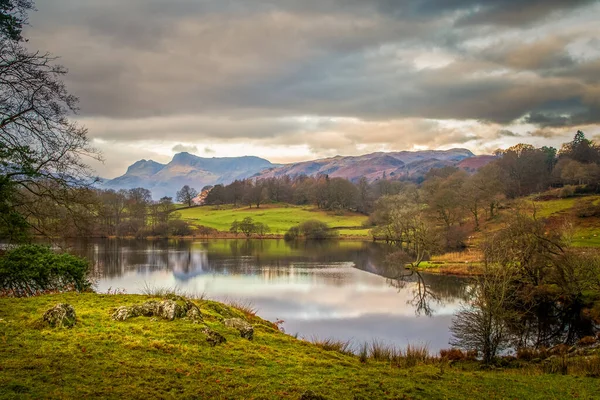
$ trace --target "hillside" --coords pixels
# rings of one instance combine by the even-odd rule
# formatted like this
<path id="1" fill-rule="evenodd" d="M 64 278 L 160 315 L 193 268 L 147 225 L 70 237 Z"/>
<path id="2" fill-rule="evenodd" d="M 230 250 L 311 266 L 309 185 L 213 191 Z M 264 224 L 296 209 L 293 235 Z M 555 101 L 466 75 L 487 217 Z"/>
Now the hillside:
<path id="1" fill-rule="evenodd" d="M 331 177 L 339 177 L 354 181 L 364 177 L 371 181 L 381 178 L 384 173 L 391 178 L 409 178 L 413 179 L 424 176 L 430 169 L 456 165 L 465 159 L 474 158 L 474 154 L 466 149 L 453 149 L 444 151 L 433 150 L 423 151 L 381 152 L 352 157 L 337 156 L 332 158 L 290 164 L 264 172 L 258 175 L 262 178 L 275 177 L 286 175 L 290 176 L 327 174 Z"/>
<path id="2" fill-rule="evenodd" d="M 196 225 L 201 225 L 216 229 L 222 232 L 228 232 L 232 222 L 236 220 L 240 221 L 247 217 L 251 217 L 256 222 L 262 222 L 269 226 L 272 234 L 283 235 L 290 227 L 311 219 L 317 219 L 328 224 L 331 228 L 339 228 L 338 232 L 343 236 L 352 236 L 369 237 L 369 229 L 363 228 L 363 224 L 369 218 L 361 214 L 351 213 L 338 214 L 317 209 L 311 206 L 297 206 L 282 204 L 274 205 L 265 205 L 258 209 L 245 207 L 235 208 L 231 207 L 227 208 L 211 206 L 203 206 L 179 210 L 183 219 L 191 222 Z"/>
<path id="3" fill-rule="evenodd" d="M 273 324 L 239 310 L 211 301 L 197 301 L 203 318 L 198 324 L 182 318 L 169 321 L 160 318 L 136 317 L 123 322 L 111 320 L 111 315 L 117 307 L 139 304 L 149 300 L 147 296 L 84 294 L 63 294 L 19 299 L 0 298 L 0 398 L 121 398 L 278 399 L 299 399 L 309 390 L 322 397 L 304 397 L 314 399 L 438 399 L 517 398 L 539 399 L 558 398 L 594 398 L 600 389 L 600 380 L 583 376 L 543 374 L 537 366 L 486 370 L 465 362 L 449 365 L 434 360 L 413 364 L 410 360 L 400 360 L 401 366 L 391 366 L 389 361 L 377 361 L 371 357 L 363 364 L 357 356 L 332 351 L 282 333 Z M 46 310 L 61 302 L 71 304 L 77 313 L 77 324 L 71 329 L 44 326 L 40 318 Z M 226 327 L 222 321 L 233 316 L 249 321 L 254 326 L 254 337 L 251 341 L 241 337 L 236 329 Z M 227 342 L 212 347 L 207 341 L 207 329 L 223 336 Z"/>
<path id="4" fill-rule="evenodd" d="M 106 189 L 129 189 L 137 187 L 141 187 L 151 190 L 153 197 L 157 199 L 164 196 L 175 197 L 176 192 L 184 185 L 189 185 L 199 190 L 208 185 L 223 183 L 227 184 L 237 179 L 244 179 L 254 175 L 265 169 L 272 168 L 278 165 L 257 157 L 204 158 L 187 153 L 177 153 L 169 164 L 162 164 L 149 160 L 141 160 L 131 165 L 123 176 L 104 182 L 101 186 Z"/>
<path id="5" fill-rule="evenodd" d="M 425 151 L 380 152 L 360 156 L 336 157 L 283 165 L 274 164 L 264 159 L 252 156 L 224 158 L 203 158 L 187 153 L 177 153 L 169 164 L 161 164 L 151 160 L 140 160 L 130 166 L 124 175 L 111 180 L 104 181 L 101 186 L 107 189 L 127 189 L 142 187 L 151 190 L 155 199 L 165 196 L 174 197 L 176 192 L 184 185 L 189 185 L 199 190 L 208 185 L 228 184 L 237 179 L 278 177 L 285 175 L 293 176 L 326 174 L 332 177 L 339 177 L 354 181 L 364 176 L 371 182 L 386 174 L 389 178 L 399 178 L 417 179 L 424 176 L 430 169 L 448 166 L 457 166 L 469 171 L 474 171 L 492 160 L 494 156 L 474 156 L 472 152 L 466 149 L 452 149 L 444 151 L 433 150 Z"/>

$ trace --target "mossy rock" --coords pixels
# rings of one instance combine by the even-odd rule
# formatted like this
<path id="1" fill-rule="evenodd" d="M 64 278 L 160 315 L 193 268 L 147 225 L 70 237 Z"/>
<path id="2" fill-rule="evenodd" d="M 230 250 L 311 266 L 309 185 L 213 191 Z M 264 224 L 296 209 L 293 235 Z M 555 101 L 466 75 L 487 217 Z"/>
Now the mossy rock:
<path id="1" fill-rule="evenodd" d="M 197 323 L 202 320 L 202 314 L 197 305 L 187 299 L 180 297 L 176 297 L 160 301 L 149 301 L 142 304 L 130 306 L 123 306 L 118 308 L 112 315 L 113 320 L 121 321 L 140 316 L 152 317 L 153 316 L 172 321 L 176 319 L 185 317 Z"/>
<path id="2" fill-rule="evenodd" d="M 76 323 L 76 315 L 75 310 L 73 306 L 69 304 L 60 303 L 55 306 L 44 313 L 43 318 L 44 322 L 48 323 L 52 327 L 65 327 L 69 328 L 73 327 Z"/>

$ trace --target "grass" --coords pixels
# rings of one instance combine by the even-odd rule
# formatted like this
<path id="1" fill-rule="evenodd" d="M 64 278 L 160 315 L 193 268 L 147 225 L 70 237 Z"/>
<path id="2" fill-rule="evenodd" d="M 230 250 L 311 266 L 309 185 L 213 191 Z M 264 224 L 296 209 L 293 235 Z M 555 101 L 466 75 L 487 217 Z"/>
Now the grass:
<path id="1" fill-rule="evenodd" d="M 397 367 L 382 355 L 386 350 L 378 349 L 380 361 L 376 361 L 371 347 L 362 363 L 360 356 L 325 350 L 319 346 L 281 333 L 275 325 L 222 304 L 206 300 L 196 301 L 202 311 L 206 325 L 225 336 L 227 343 L 214 347 L 209 346 L 201 326 L 185 320 L 166 321 L 140 317 L 121 322 L 111 321 L 111 312 L 119 306 L 141 303 L 152 297 L 140 295 L 60 294 L 22 299 L 0 298 L 0 398 L 109 398 L 284 399 L 299 399 L 308 389 L 329 399 L 379 398 L 384 399 L 420 399 L 525 398 L 529 399 L 594 398 L 600 390 L 600 380 L 582 375 L 544 374 L 539 367 L 483 370 L 475 363 L 436 364 L 417 348 L 411 350 L 412 367 Z M 51 329 L 40 324 L 42 313 L 60 301 L 74 305 L 79 320 L 73 329 Z M 222 318 L 238 317 L 248 319 L 256 328 L 253 342 L 240 338 L 238 332 L 223 325 Z"/>
<path id="2" fill-rule="evenodd" d="M 536 210 L 536 214 L 538 217 L 545 218 L 562 214 L 569 214 L 576 202 L 576 198 L 572 197 L 571 198 L 557 199 L 541 201 L 535 201 L 534 203 Z"/>
<path id="3" fill-rule="evenodd" d="M 363 228 L 363 224 L 367 219 L 365 215 L 354 213 L 346 213 L 339 215 L 337 213 L 320 210 L 312 206 L 296 206 L 284 204 L 264 205 L 259 208 L 241 207 L 243 208 L 204 206 L 186 209 L 180 211 L 182 218 L 195 224 L 210 227 L 222 232 L 228 232 L 232 222 L 236 220 L 240 221 L 247 217 L 251 217 L 256 222 L 261 222 L 268 225 L 272 233 L 282 235 L 291 227 L 312 219 L 316 219 L 326 223 L 331 227 L 339 229 L 341 235 L 363 237 L 369 236 L 369 230 Z"/>

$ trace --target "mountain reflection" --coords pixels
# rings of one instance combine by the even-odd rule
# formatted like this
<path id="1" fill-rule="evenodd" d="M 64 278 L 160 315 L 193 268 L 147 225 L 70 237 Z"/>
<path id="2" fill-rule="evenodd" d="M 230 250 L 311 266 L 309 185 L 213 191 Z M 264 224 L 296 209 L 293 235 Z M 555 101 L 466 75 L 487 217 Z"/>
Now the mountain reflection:
<path id="1" fill-rule="evenodd" d="M 410 276 L 397 279 L 399 272 L 387 266 L 384 261 L 391 248 L 377 243 L 344 241 L 287 243 L 282 240 L 92 240 L 67 243 L 71 251 L 92 260 L 98 283 L 98 291 L 105 292 L 108 288 L 123 289 L 128 293 L 140 293 L 146 287 L 177 287 L 187 292 L 204 293 L 210 298 L 220 300 L 236 298 L 251 301 L 259 310 L 259 315 L 267 319 L 284 319 L 286 331 L 307 336 L 329 336 L 356 340 L 376 337 L 400 344 L 417 341 L 426 341 L 434 349 L 446 347 L 449 338 L 448 325 L 461 300 L 465 298 L 469 280 L 452 277 L 429 275 Z M 425 314 L 433 318 L 418 318 Z"/>

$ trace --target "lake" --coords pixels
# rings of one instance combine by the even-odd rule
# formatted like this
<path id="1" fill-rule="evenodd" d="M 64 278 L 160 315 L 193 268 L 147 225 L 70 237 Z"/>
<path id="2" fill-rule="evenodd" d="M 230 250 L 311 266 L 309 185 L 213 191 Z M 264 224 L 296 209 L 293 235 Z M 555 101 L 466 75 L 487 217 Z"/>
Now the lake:
<path id="1" fill-rule="evenodd" d="M 176 288 L 189 293 L 203 294 L 208 298 L 221 301 L 234 300 L 251 303 L 261 317 L 272 321 L 283 320 L 284 331 L 305 338 L 334 338 L 359 342 L 376 339 L 401 346 L 409 344 L 427 344 L 432 352 L 448 347 L 450 321 L 465 296 L 470 282 L 462 278 L 424 274 L 397 280 L 398 271 L 386 266 L 385 258 L 391 251 L 386 245 L 367 242 L 340 241 L 287 243 L 282 240 L 166 240 L 160 241 L 103 239 L 69 242 L 71 252 L 87 257 L 93 262 L 98 291 L 104 293 L 109 290 L 124 290 L 127 294 L 143 293 L 145 288 Z"/>

